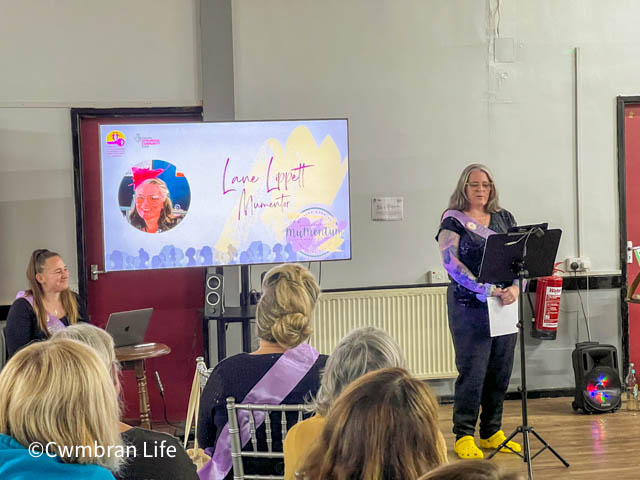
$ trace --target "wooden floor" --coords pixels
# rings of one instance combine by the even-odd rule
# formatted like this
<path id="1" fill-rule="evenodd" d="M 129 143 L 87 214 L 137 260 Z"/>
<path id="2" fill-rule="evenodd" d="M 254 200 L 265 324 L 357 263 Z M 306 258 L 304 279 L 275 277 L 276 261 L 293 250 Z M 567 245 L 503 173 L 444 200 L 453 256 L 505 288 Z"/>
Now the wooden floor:
<path id="1" fill-rule="evenodd" d="M 632 412 L 621 409 L 614 413 L 595 415 L 574 414 L 571 406 L 572 398 L 547 398 L 528 400 L 529 425 L 569 463 L 571 467 L 567 468 L 547 449 L 532 461 L 533 478 L 540 479 L 604 478 L 609 480 L 640 479 L 640 412 Z M 458 460 L 453 450 L 454 438 L 452 431 L 452 405 L 443 405 L 440 412 L 440 426 L 449 447 L 448 451 L 449 461 L 454 462 Z M 522 422 L 521 413 L 521 400 L 505 402 L 505 409 L 503 419 L 503 429 L 508 436 Z M 499 453 L 490 461 L 498 462 L 508 470 L 522 472 L 526 477 L 527 467 L 522 459 L 513 454 Z M 534 437 L 531 443 L 532 455 L 543 445 Z M 514 439 L 522 444 L 522 433 Z"/>

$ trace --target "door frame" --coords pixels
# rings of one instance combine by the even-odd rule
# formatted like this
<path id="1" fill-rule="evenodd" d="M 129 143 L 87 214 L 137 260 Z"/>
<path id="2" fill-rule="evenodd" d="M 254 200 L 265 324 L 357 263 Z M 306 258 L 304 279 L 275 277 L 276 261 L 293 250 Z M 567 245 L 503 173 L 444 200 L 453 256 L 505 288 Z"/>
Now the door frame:
<path id="1" fill-rule="evenodd" d="M 83 119 L 88 118 L 129 117 L 152 117 L 156 118 L 164 116 L 178 117 L 182 116 L 191 118 L 195 115 L 203 116 L 203 106 L 192 106 L 190 107 L 164 107 L 108 108 L 71 108 L 71 122 L 73 157 L 74 191 L 76 222 L 77 265 L 79 294 L 81 298 L 87 298 L 88 288 L 88 273 L 86 261 L 85 243 L 83 197 L 81 145 L 80 127 Z"/>
<path id="2" fill-rule="evenodd" d="M 629 350 L 630 346 L 629 337 L 629 310 L 627 302 L 625 300 L 628 290 L 627 267 L 627 236 L 626 219 L 627 215 L 626 196 L 626 164 L 624 111 L 626 106 L 633 105 L 640 105 L 640 96 L 617 96 L 617 146 L 618 168 L 619 218 L 619 229 L 620 235 L 619 239 L 622 285 L 620 292 L 622 328 L 622 353 L 623 375 L 627 374 L 627 366 L 629 363 Z"/>

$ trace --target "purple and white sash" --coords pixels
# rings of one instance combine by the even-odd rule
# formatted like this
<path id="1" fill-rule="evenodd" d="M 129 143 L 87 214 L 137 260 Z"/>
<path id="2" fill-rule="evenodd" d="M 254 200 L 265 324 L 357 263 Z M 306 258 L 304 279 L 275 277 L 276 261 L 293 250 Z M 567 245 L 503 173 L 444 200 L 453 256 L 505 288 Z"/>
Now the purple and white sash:
<path id="1" fill-rule="evenodd" d="M 240 403 L 279 405 L 312 368 L 320 354 L 315 349 L 306 343 L 302 343 L 295 348 L 287 350 L 283 354 L 248 393 Z M 211 456 L 211 460 L 198 472 L 200 480 L 223 480 L 232 468 L 231 447 L 231 442 L 228 423 L 226 423 L 217 439 L 215 449 L 207 448 L 204 452 Z M 242 447 L 248 443 L 250 436 L 249 413 L 240 409 L 237 413 Z M 264 421 L 265 413 L 261 411 L 254 411 L 256 430 Z"/>
<path id="2" fill-rule="evenodd" d="M 451 217 L 456 219 L 469 231 L 478 235 L 486 240 L 488 237 L 497 233 L 468 216 L 462 212 L 457 210 L 447 210 L 443 215 L 442 220 Z M 527 280 L 524 280 L 523 285 L 523 289 L 526 284 Z M 514 280 L 513 284 L 516 285 L 518 281 Z"/>
<path id="3" fill-rule="evenodd" d="M 451 217 L 456 219 L 469 231 L 475 234 L 480 236 L 486 240 L 489 236 L 498 233 L 483 225 L 467 215 L 460 211 L 456 210 L 447 210 L 443 215 L 442 220 Z"/>
<path id="4" fill-rule="evenodd" d="M 63 322 L 57 317 L 48 312 L 47 313 L 48 317 L 47 322 L 47 328 L 50 336 L 57 331 L 66 328 Z M 32 294 L 27 296 L 25 291 L 21 291 L 16 295 L 16 299 L 25 298 L 29 302 L 32 307 L 34 307 L 34 302 Z"/>

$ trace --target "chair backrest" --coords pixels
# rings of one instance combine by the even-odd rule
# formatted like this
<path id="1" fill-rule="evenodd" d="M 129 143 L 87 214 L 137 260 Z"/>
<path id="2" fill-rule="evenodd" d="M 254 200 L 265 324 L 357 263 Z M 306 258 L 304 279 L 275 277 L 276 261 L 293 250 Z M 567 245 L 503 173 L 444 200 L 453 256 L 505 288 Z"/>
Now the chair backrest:
<path id="1" fill-rule="evenodd" d="M 268 480 L 284 479 L 284 476 L 262 475 L 244 475 L 243 458 L 247 457 L 260 458 L 283 459 L 284 455 L 282 451 L 273 451 L 273 445 L 271 413 L 281 412 L 280 428 L 283 443 L 289 427 L 303 420 L 303 413 L 308 413 L 308 407 L 302 404 L 296 405 L 271 405 L 237 404 L 232 396 L 226 399 L 227 405 L 228 419 L 234 480 Z M 239 422 L 237 413 L 238 409 L 247 411 L 249 421 L 250 439 L 252 446 L 252 451 L 242 451 Z M 256 423 L 254 415 L 255 411 L 262 411 L 265 415 L 264 421 L 267 446 L 267 452 L 258 451 L 256 428 Z M 296 421 L 287 426 L 287 412 L 298 412 Z"/>
<path id="2" fill-rule="evenodd" d="M 8 358 L 7 352 L 5 336 L 4 328 L 5 330 L 6 321 L 0 321 L 0 369 L 1 371 L 7 361 L 7 356 Z"/>
<path id="3" fill-rule="evenodd" d="M 208 369 L 205 362 L 203 357 L 196 357 L 196 369 L 198 373 L 199 380 L 200 386 L 200 391 L 204 390 L 204 388 L 208 380 L 210 375 L 213 370 L 213 368 Z"/>

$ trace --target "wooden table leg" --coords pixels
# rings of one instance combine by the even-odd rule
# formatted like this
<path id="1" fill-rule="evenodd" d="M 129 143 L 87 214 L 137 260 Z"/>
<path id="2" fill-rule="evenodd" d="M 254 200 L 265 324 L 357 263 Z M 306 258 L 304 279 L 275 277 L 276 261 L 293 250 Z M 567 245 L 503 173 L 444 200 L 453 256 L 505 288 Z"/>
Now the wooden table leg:
<path id="1" fill-rule="evenodd" d="M 148 394 L 144 360 L 136 360 L 134 363 L 134 369 L 138 387 L 138 388 L 140 419 L 140 426 L 147 429 L 151 429 L 150 418 L 150 410 Z"/>

